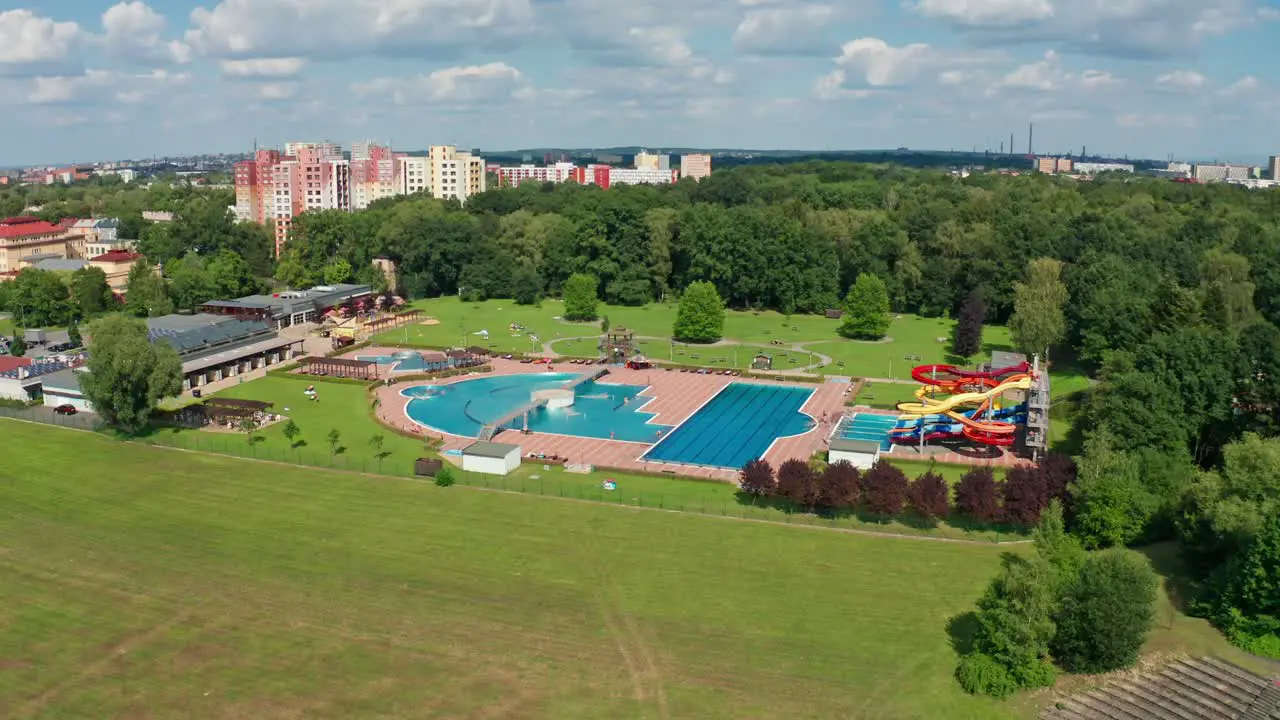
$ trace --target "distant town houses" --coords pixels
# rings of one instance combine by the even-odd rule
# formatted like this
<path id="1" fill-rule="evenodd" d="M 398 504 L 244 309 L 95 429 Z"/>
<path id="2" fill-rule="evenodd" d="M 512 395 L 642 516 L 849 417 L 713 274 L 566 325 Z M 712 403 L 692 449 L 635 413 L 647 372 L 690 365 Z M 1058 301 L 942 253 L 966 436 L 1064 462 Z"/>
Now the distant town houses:
<path id="1" fill-rule="evenodd" d="M 514 187 L 526 182 L 551 183 L 574 182 L 584 185 L 595 185 L 605 189 L 621 184 L 672 184 L 684 176 L 698 180 L 711 175 L 711 156 L 707 154 L 687 154 L 681 157 L 679 170 L 671 167 L 671 155 L 642 151 L 635 156 L 632 168 L 618 167 L 602 162 L 579 166 L 565 160 L 543 166 L 524 164 L 517 166 L 492 166 L 489 171 L 496 175 L 500 186 Z"/>
<path id="2" fill-rule="evenodd" d="M 1181 182 L 1234 184 L 1250 188 L 1266 188 L 1280 185 L 1280 156 L 1270 156 L 1265 167 L 1240 163 L 1192 163 L 1177 161 L 1169 161 L 1164 168 L 1155 168 L 1144 170 L 1145 174 Z M 1116 172 L 1135 173 L 1135 166 L 1131 163 L 1079 161 L 1069 157 L 1038 156 L 1033 159 L 1033 168 L 1038 172 L 1048 174 L 1059 174 L 1077 177 L 1090 177 L 1103 172 Z"/>

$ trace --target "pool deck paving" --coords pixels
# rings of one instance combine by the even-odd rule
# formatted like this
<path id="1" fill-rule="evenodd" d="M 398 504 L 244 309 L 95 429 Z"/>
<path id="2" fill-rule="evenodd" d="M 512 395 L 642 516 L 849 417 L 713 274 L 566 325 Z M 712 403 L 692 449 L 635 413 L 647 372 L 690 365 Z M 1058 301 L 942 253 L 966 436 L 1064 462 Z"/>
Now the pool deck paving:
<path id="1" fill-rule="evenodd" d="M 599 382 L 646 386 L 640 397 L 649 399 L 638 411 L 655 414 L 653 423 L 674 426 L 685 421 L 727 385 L 738 382 L 806 388 L 814 391 L 800 410 L 818 421 L 818 427 L 803 434 L 776 440 L 764 456 L 775 466 L 788 459 L 807 459 L 827 446 L 827 439 L 843 412 L 848 384 L 827 383 L 815 385 L 657 369 L 639 370 L 610 366 L 610 373 Z M 568 463 L 650 473 L 668 473 L 680 476 L 732 481 L 737 477 L 737 470 L 702 466 L 645 461 L 640 457 L 650 449 L 650 444 L 512 430 L 504 430 L 494 437 L 495 441 L 520 445 L 526 458 L 530 453 L 565 458 Z M 491 375 L 556 372 L 588 372 L 596 367 L 561 363 L 538 365 L 498 359 L 492 361 L 493 371 L 439 380 L 396 384 L 377 388 L 379 417 L 385 422 L 411 433 L 440 438 L 445 442 L 441 450 L 462 449 L 476 440 L 429 430 L 411 421 L 406 414 L 407 399 L 399 394 L 408 387 L 430 384 L 442 385 Z M 365 348 L 364 354 L 378 354 L 374 348 Z"/>

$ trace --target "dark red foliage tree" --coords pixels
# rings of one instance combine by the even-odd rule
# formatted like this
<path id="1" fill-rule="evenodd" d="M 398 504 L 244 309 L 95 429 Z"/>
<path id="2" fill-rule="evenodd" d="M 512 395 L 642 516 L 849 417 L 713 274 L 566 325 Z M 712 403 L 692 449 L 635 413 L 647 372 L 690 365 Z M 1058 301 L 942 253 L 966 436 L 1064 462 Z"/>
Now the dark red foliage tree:
<path id="1" fill-rule="evenodd" d="M 954 331 L 952 349 L 955 355 L 967 358 L 978 354 L 982 346 L 982 336 L 986 310 L 980 286 L 972 290 L 966 297 L 961 307 Z"/>
<path id="2" fill-rule="evenodd" d="M 740 490 L 745 494 L 757 497 L 768 497 L 774 494 L 776 487 L 776 482 L 772 466 L 766 460 L 759 459 L 748 462 L 742 469 L 739 476 Z"/>
<path id="3" fill-rule="evenodd" d="M 1010 469 L 1007 473 L 1002 488 L 1004 519 L 1012 523 L 1029 527 L 1038 523 L 1042 512 L 1048 506 L 1049 498 L 1045 483 L 1045 475 L 1038 466 L 1019 466 Z"/>
<path id="4" fill-rule="evenodd" d="M 841 510 L 854 508 L 858 503 L 860 490 L 860 479 L 857 469 L 846 460 L 828 465 L 823 473 L 819 486 L 818 506 L 831 510 Z"/>
<path id="5" fill-rule="evenodd" d="M 787 499 L 796 505 L 811 509 L 818 500 L 818 485 L 813 472 L 806 462 L 796 459 L 790 459 L 781 464 L 777 472 L 777 495 Z"/>
<path id="6" fill-rule="evenodd" d="M 998 490 L 992 470 L 986 467 L 975 467 L 964 474 L 956 487 L 955 500 L 955 509 L 968 518 L 981 523 L 993 523 L 1001 517 Z"/>
<path id="7" fill-rule="evenodd" d="M 912 483 L 908 491 L 908 501 L 913 510 L 923 518 L 934 520 L 945 518 L 949 510 L 949 489 L 945 480 L 938 474 L 931 471 L 923 474 Z"/>
<path id="8" fill-rule="evenodd" d="M 883 460 L 879 460 L 863 476 L 863 491 L 865 507 L 873 514 L 884 516 L 892 516 L 901 512 L 905 504 L 909 483 L 904 473 L 896 467 Z"/>
<path id="9" fill-rule="evenodd" d="M 1039 462 L 1037 466 L 1043 476 L 1046 490 L 1049 499 L 1065 499 L 1067 492 L 1067 487 L 1075 480 L 1077 473 L 1076 464 L 1070 456 L 1061 453 L 1049 452 Z"/>

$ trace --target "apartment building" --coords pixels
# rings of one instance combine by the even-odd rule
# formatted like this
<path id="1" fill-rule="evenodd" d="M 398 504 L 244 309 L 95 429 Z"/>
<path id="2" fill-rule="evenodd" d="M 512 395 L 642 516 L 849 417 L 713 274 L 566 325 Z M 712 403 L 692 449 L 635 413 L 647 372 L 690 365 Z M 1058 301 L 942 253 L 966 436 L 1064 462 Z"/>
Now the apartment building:
<path id="1" fill-rule="evenodd" d="M 1073 163 L 1072 158 L 1060 157 L 1037 157 L 1035 160 L 1035 169 L 1039 172 L 1048 174 L 1069 173 L 1073 172 L 1073 165 L 1078 171 L 1078 165 Z"/>
<path id="2" fill-rule="evenodd" d="M 1096 162 L 1076 162 L 1074 165 L 1074 171 L 1079 174 L 1086 175 L 1093 175 L 1104 172 L 1123 172 L 1132 173 L 1136 170 L 1132 164 L 1122 163 Z"/>
<path id="3" fill-rule="evenodd" d="M 253 159 L 236 163 L 234 170 L 236 204 L 232 208 L 238 219 L 267 225 L 273 229 L 278 255 L 286 241 L 294 218 L 301 213 L 328 210 L 350 211 L 364 209 L 380 199 L 420 192 L 431 193 L 435 198 L 464 200 L 486 188 L 484 159 L 471 153 L 457 151 L 454 146 L 433 146 L 426 157 L 411 156 L 368 141 L 354 143 L 350 158 L 345 158 L 340 147 L 332 143 L 287 143 L 283 152 L 271 149 L 258 150 Z"/>
<path id="4" fill-rule="evenodd" d="M 455 146 L 430 146 L 428 157 L 430 168 L 430 187 L 432 196 L 438 199 L 456 199 L 464 203 L 469 196 L 483 192 L 486 188 L 486 170 L 483 158 L 468 152 L 458 151 Z"/>
<path id="5" fill-rule="evenodd" d="M 68 228 L 29 216 L 19 216 L 0 220 L 0 274 L 10 278 L 22 269 L 47 259 L 65 259 L 71 256 L 72 246 L 83 243 L 83 238 L 71 234 Z"/>
<path id="6" fill-rule="evenodd" d="M 710 175 L 712 171 L 712 159 L 710 154 L 700 153 L 702 154 L 686 154 L 681 157 L 680 170 L 681 177 L 690 178 L 697 180 L 704 178 Z"/>
<path id="7" fill-rule="evenodd" d="M 1267 166 L 1268 170 L 1267 175 L 1271 180 L 1280 181 L 1280 156 L 1270 156 L 1268 159 Z"/>
<path id="8" fill-rule="evenodd" d="M 585 179 L 587 183 L 594 184 L 606 189 L 618 184 L 672 184 L 678 181 L 680 174 L 678 170 L 654 168 L 621 168 L 604 165 L 591 165 L 586 168 Z"/>
<path id="9" fill-rule="evenodd" d="M 1199 182 L 1221 182 L 1231 180 L 1248 180 L 1252 174 L 1252 168 L 1247 165 L 1223 163 L 1215 163 L 1213 164 L 1196 164 L 1193 169 L 1192 174 L 1193 179 Z"/>
<path id="10" fill-rule="evenodd" d="M 352 153 L 351 166 L 351 210 L 361 210 L 367 208 L 372 202 L 400 194 L 397 173 L 398 166 L 397 155 L 390 148 L 370 143 L 358 143 Z"/>
<path id="11" fill-rule="evenodd" d="M 544 182 L 560 183 L 572 180 L 581 183 L 585 181 L 584 168 L 576 167 L 572 162 L 560 162 L 545 166 L 537 166 L 530 164 L 524 164 L 517 166 L 497 168 L 495 172 L 500 187 L 515 187 L 525 182 L 546 183 Z"/>
<path id="12" fill-rule="evenodd" d="M 399 193 L 405 195 L 419 193 L 429 193 L 431 186 L 431 166 L 429 157 L 419 156 L 404 156 L 398 158 Z"/>
<path id="13" fill-rule="evenodd" d="M 635 156 L 633 166 L 637 170 L 644 170 L 655 171 L 660 170 L 665 171 L 670 170 L 670 155 L 650 153 L 643 150 Z"/>

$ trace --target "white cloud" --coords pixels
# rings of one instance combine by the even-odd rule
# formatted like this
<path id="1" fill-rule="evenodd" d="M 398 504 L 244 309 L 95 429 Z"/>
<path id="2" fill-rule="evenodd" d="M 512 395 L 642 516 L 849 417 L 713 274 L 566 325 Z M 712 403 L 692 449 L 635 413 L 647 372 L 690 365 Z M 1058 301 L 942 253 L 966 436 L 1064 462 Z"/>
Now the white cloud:
<path id="1" fill-rule="evenodd" d="M 301 58 L 254 58 L 239 60 L 225 60 L 221 62 L 221 71 L 226 76 L 236 78 L 290 78 L 298 75 L 307 62 Z"/>
<path id="2" fill-rule="evenodd" d="M 279 101 L 292 99 L 297 93 L 297 87 L 295 83 L 287 82 L 275 82 L 271 83 L 265 83 L 257 87 L 256 94 L 259 99 L 270 101 Z"/>
<path id="3" fill-rule="evenodd" d="M 840 87 L 859 86 L 875 88 L 891 88 L 911 84 L 927 76 L 989 63 L 999 56 L 988 52 L 956 52 L 944 51 L 927 44 L 917 43 L 895 48 L 879 38 L 865 37 L 844 43 L 839 57 L 835 58 L 836 70 L 820 82 L 820 88 L 831 88 L 833 83 Z M 945 82 L 958 80 L 958 75 L 952 74 L 944 78 L 939 75 L 938 79 Z"/>
<path id="4" fill-rule="evenodd" d="M 896 86 L 905 84 L 915 79 L 929 66 L 938 63 L 937 54 L 930 45 L 918 43 L 897 47 L 890 46 L 880 38 L 858 38 L 843 45 L 841 54 L 835 61 L 842 70 L 854 71 L 864 79 L 866 84 L 875 87 Z"/>
<path id="5" fill-rule="evenodd" d="M 100 40 L 109 53 L 115 56 L 142 62 L 160 61 L 186 63 L 190 61 L 190 49 L 186 44 L 176 40 L 166 41 L 162 36 L 167 28 L 167 20 L 142 0 L 126 0 L 111 7 L 103 13 L 101 19 L 103 34 Z"/>
<path id="6" fill-rule="evenodd" d="M 162 69 L 140 74 L 123 73 L 109 70 L 91 69 L 79 76 L 54 76 L 34 78 L 26 98 L 27 103 L 39 105 L 58 104 L 87 104 L 117 102 L 127 104 L 137 104 L 189 82 L 191 76 L 187 73 L 171 73 Z"/>
<path id="7" fill-rule="evenodd" d="M 494 47 L 506 47 L 500 43 L 529 34 L 534 21 L 531 0 L 222 0 L 210 10 L 200 6 L 190 14 L 194 27 L 187 32 L 186 39 L 197 51 L 220 57 L 238 57 L 272 55 L 344 57 L 374 55 L 398 57 L 449 57 L 461 55 L 492 42 Z"/>
<path id="8" fill-rule="evenodd" d="M 1012 27 L 1030 22 L 1047 20 L 1055 15 L 1053 5 L 1047 0 L 918 0 L 913 3 L 908 1 L 905 6 L 926 17 L 942 20 L 965 27 Z"/>
<path id="9" fill-rule="evenodd" d="M 1193 116 L 1185 114 L 1170 115 L 1159 113 L 1126 113 L 1116 117 L 1116 124 L 1121 127 L 1137 129 L 1142 128 L 1152 128 L 1175 127 L 1190 129 L 1198 126 L 1198 120 Z"/>
<path id="10" fill-rule="evenodd" d="M 501 62 L 495 62 L 480 66 L 453 67 L 410 78 L 383 77 L 364 83 L 352 85 L 352 90 L 361 95 L 386 97 L 398 105 L 453 104 L 473 104 L 511 98 L 518 92 L 527 87 L 527 82 L 520 70 Z"/>
<path id="11" fill-rule="evenodd" d="M 1200 73 L 1192 70 L 1176 70 L 1156 77 L 1156 84 L 1161 87 L 1172 90 L 1188 92 L 1204 88 L 1208 83 L 1207 78 Z"/>
<path id="12" fill-rule="evenodd" d="M 733 45 L 740 52 L 767 55 L 821 55 L 827 53 L 829 45 L 823 36 L 830 31 L 832 23 L 840 17 L 840 12 L 832 5 L 813 3 L 788 4 L 753 7 L 746 12 L 733 35 Z"/>
<path id="13" fill-rule="evenodd" d="M 1224 95 L 1238 95 L 1250 93 L 1259 87 L 1259 82 L 1256 77 L 1249 75 L 1239 79 L 1219 92 Z"/>
<path id="14" fill-rule="evenodd" d="M 63 64 L 69 59 L 76 41 L 82 37 L 82 31 L 79 25 L 73 22 L 58 22 L 48 18 L 38 16 L 26 9 L 15 9 L 0 12 L 0 75 L 6 71 L 20 72 L 26 67 L 45 67 Z"/>
<path id="15" fill-rule="evenodd" d="M 946 22 L 967 32 L 971 40 L 986 44 L 1032 43 L 1053 43 L 1060 49 L 1129 57 L 1164 57 L 1194 54 L 1206 38 L 1221 35 L 1246 25 L 1259 17 L 1252 0 L 913 0 L 905 5 L 920 15 Z"/>
<path id="16" fill-rule="evenodd" d="M 1021 65 L 1010 72 L 988 90 L 988 94 L 994 94 L 1004 90 L 1044 92 L 1056 92 L 1073 89 L 1088 90 L 1099 90 L 1118 85 L 1119 81 L 1110 72 L 1098 70 L 1086 70 L 1078 74 L 1069 72 L 1064 68 L 1061 57 L 1055 52 L 1051 50 L 1046 52 L 1041 60 Z"/>

